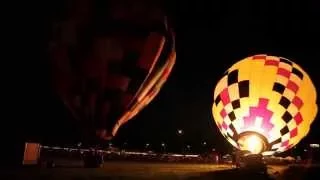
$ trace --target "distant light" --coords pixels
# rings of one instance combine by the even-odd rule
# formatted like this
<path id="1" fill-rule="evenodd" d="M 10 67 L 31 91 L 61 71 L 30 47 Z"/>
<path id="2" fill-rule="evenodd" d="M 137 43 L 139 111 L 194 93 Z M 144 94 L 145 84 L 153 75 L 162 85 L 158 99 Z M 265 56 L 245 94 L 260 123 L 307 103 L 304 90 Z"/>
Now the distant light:
<path id="1" fill-rule="evenodd" d="M 148 147 L 149 147 L 150 144 L 148 143 L 147 142 L 145 146 Z"/>
<path id="2" fill-rule="evenodd" d="M 173 154 L 170 156 L 177 157 L 181 157 L 185 155 L 180 154 Z"/>
<path id="3" fill-rule="evenodd" d="M 144 152 L 124 152 L 127 154 L 140 155 L 148 155 L 148 153 Z"/>
<path id="4" fill-rule="evenodd" d="M 199 157 L 201 155 L 195 155 L 189 154 L 191 155 L 185 155 L 185 157 Z"/>
<path id="5" fill-rule="evenodd" d="M 307 149 L 304 149 L 304 152 L 307 152 Z"/>
<path id="6" fill-rule="evenodd" d="M 320 148 L 320 145 L 318 144 L 310 144 L 310 147 L 313 148 Z"/>
<path id="7" fill-rule="evenodd" d="M 204 140 L 203 145 L 207 145 L 207 142 L 205 141 Z"/>
<path id="8" fill-rule="evenodd" d="M 55 150 L 59 149 L 63 149 L 60 147 L 53 147 L 50 149 L 55 149 Z"/>
<path id="9" fill-rule="evenodd" d="M 180 136 L 181 135 L 183 134 L 183 130 L 182 129 L 178 129 L 177 132 Z"/>
<path id="10" fill-rule="evenodd" d="M 164 147 L 165 145 L 165 143 L 163 143 L 160 145 Z"/>

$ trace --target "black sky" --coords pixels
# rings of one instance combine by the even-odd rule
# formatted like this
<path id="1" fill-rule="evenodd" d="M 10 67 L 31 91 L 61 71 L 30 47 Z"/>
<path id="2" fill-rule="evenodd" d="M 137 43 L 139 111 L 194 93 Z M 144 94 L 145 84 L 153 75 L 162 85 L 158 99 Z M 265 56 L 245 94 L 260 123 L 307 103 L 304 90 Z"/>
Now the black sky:
<path id="1" fill-rule="evenodd" d="M 177 149 L 180 140 L 175 131 L 180 128 L 184 130 L 183 142 L 188 143 L 195 147 L 200 147 L 200 143 L 205 140 L 213 147 L 223 150 L 229 147 L 218 131 L 212 119 L 211 111 L 213 88 L 225 70 L 235 62 L 251 55 L 262 53 L 285 57 L 292 60 L 302 66 L 310 75 L 319 93 L 320 85 L 319 61 L 320 43 L 319 11 L 320 7 L 317 1 L 290 1 L 286 3 L 278 1 L 253 1 L 249 2 L 239 1 L 199 1 L 167 1 L 165 5 L 175 30 L 176 34 L 177 62 L 169 79 L 156 99 L 138 115 L 120 129 L 113 143 L 121 143 L 125 141 L 137 148 L 141 147 L 147 142 L 159 146 L 162 141 L 168 143 L 168 148 Z M 67 120 L 69 116 L 50 94 L 48 74 L 47 68 L 43 60 L 47 57 L 46 51 L 47 35 L 50 29 L 48 23 L 51 14 L 60 7 L 51 2 L 51 4 L 39 4 L 39 8 L 30 8 L 30 16 L 18 18 L 15 24 L 23 40 L 15 42 L 16 62 L 22 62 L 13 70 L 13 79 L 17 79 L 14 92 L 19 92 L 19 98 L 15 98 L 11 105 L 14 116 L 13 123 L 18 135 L 28 139 L 39 139 L 44 142 L 71 142 L 76 141 L 78 135 L 75 124 Z M 320 136 L 318 129 L 320 123 L 319 114 L 312 125 L 311 131 L 307 138 L 319 142 Z"/>

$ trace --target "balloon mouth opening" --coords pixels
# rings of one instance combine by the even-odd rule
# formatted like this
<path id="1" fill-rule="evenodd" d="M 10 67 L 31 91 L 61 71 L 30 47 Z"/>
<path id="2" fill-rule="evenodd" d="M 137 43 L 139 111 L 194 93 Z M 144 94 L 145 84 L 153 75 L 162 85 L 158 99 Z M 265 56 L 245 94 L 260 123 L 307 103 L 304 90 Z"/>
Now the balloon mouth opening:
<path id="1" fill-rule="evenodd" d="M 101 130 L 96 130 L 96 133 L 97 137 L 101 139 L 102 140 L 109 140 L 113 139 L 113 135 L 105 129 L 99 129 Z"/>
<path id="2" fill-rule="evenodd" d="M 240 134 L 237 143 L 238 141 L 239 148 L 240 150 L 244 150 L 249 151 L 253 154 L 259 154 L 263 152 L 268 150 L 268 143 L 266 138 L 262 135 L 258 133 L 254 132 L 245 132 Z"/>

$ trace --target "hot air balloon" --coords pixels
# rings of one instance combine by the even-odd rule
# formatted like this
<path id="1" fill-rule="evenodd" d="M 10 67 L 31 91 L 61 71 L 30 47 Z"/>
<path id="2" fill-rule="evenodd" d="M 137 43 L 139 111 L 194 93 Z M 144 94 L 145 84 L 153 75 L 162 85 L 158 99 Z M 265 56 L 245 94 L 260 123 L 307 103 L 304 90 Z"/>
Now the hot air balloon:
<path id="1" fill-rule="evenodd" d="M 49 47 L 52 68 L 52 86 L 55 94 L 82 127 L 84 133 L 97 135 L 103 139 L 108 140 L 115 136 L 119 128 L 143 109 L 156 96 L 169 75 L 175 63 L 175 54 L 174 34 L 167 20 L 165 13 L 157 6 L 153 6 L 145 1 L 106 1 L 100 5 L 101 1 L 93 1 L 83 0 L 81 1 L 70 1 L 68 11 L 63 18 L 59 17 L 53 24 L 53 32 Z"/>
<path id="2" fill-rule="evenodd" d="M 296 145 L 303 138 L 308 134 L 311 125 L 317 113 L 316 94 L 316 89 L 307 73 L 297 64 L 283 57 L 270 56 L 262 54 L 248 57 L 236 63 L 227 70 L 222 78 L 217 84 L 214 91 L 214 101 L 212 109 L 213 117 L 216 124 L 224 137 L 236 148 L 242 150 L 246 150 L 256 154 L 268 155 L 285 151 Z"/>

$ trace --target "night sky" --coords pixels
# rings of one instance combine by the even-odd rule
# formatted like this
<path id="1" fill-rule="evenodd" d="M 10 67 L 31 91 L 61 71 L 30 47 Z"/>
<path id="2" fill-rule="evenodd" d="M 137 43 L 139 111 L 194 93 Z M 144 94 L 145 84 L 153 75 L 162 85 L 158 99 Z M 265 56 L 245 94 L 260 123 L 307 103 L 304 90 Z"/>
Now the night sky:
<path id="1" fill-rule="evenodd" d="M 213 99 L 213 88 L 226 69 L 239 60 L 251 55 L 263 53 L 285 57 L 297 63 L 308 72 L 316 87 L 319 95 L 320 84 L 319 61 L 320 44 L 319 7 L 317 1 L 299 3 L 291 1 L 286 4 L 279 1 L 272 2 L 268 1 L 262 2 L 252 1 L 251 3 L 240 1 L 197 1 L 179 1 L 164 3 L 176 33 L 177 62 L 170 77 L 157 97 L 139 114 L 121 128 L 113 142 L 119 145 L 126 141 L 133 148 L 143 148 L 145 143 L 150 143 L 153 148 L 159 149 L 161 142 L 167 143 L 169 150 L 176 151 L 180 148 L 180 144 L 190 144 L 195 151 L 200 150 L 202 141 L 206 141 L 210 147 L 223 151 L 231 147 L 222 137 L 213 121 L 211 110 Z M 17 78 L 20 84 L 15 86 L 19 87 L 19 98 L 12 103 L 13 113 L 18 116 L 13 122 L 17 131 L 17 135 L 29 140 L 39 140 L 44 143 L 74 143 L 79 141 L 79 133 L 77 129 L 77 124 L 72 121 L 57 99 L 50 95 L 48 69 L 44 59 L 48 58 L 45 47 L 48 39 L 50 16 L 60 7 L 52 2 L 51 4 L 42 4 L 29 16 L 23 17 L 16 21 L 20 30 L 20 36 L 26 39 L 19 43 L 20 53 L 15 54 L 22 65 L 14 70 L 22 74 Z M 306 140 L 319 141 L 320 135 L 318 130 L 320 126 L 320 120 L 318 115 Z M 181 137 L 177 136 L 177 129 L 183 129 L 185 134 Z"/>

